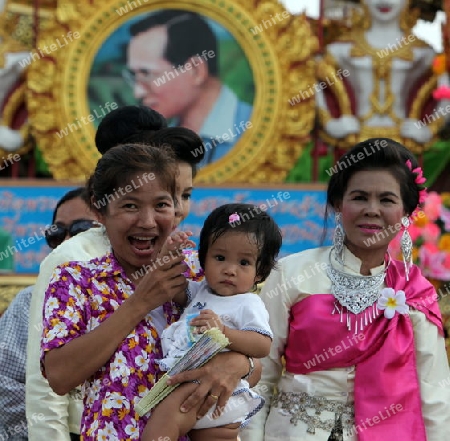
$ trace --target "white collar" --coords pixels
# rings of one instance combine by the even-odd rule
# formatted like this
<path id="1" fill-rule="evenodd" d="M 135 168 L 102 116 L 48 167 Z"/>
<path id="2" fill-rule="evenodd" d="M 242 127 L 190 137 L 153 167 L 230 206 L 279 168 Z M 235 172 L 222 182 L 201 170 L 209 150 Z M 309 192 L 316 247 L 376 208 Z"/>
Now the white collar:
<path id="1" fill-rule="evenodd" d="M 343 257 L 344 267 L 336 261 L 334 252 L 330 254 L 335 268 L 348 273 L 361 276 L 360 272 L 362 261 L 357 257 L 345 246 L 344 247 Z M 376 275 L 381 273 L 385 268 L 384 262 L 382 265 L 375 267 L 370 270 L 371 275 Z"/>

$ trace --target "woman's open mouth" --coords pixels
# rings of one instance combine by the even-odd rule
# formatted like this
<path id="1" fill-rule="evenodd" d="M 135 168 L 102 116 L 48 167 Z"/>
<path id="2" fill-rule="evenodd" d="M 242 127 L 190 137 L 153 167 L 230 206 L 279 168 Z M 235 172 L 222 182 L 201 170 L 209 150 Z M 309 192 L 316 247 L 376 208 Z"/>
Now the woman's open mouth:
<path id="1" fill-rule="evenodd" d="M 139 254 L 143 253 L 146 254 L 150 252 L 153 252 L 157 236 L 129 236 L 128 239 L 130 243 L 137 253 Z"/>

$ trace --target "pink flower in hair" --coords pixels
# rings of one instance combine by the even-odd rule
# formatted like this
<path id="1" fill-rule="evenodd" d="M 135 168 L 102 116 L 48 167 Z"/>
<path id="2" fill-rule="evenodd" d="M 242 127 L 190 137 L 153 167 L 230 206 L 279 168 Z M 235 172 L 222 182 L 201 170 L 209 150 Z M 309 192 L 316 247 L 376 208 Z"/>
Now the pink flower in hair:
<path id="1" fill-rule="evenodd" d="M 426 178 L 423 175 L 423 171 L 421 167 L 412 168 L 412 164 L 410 160 L 407 160 L 406 163 L 407 167 L 415 174 L 416 174 L 415 183 L 419 185 L 421 185 L 425 183 L 426 182 Z"/>
<path id="2" fill-rule="evenodd" d="M 420 205 L 424 203 L 427 197 L 427 191 L 425 188 L 419 191 L 419 202 L 418 202 Z"/>
<path id="3" fill-rule="evenodd" d="M 232 223 L 240 221 L 240 216 L 236 213 L 234 213 L 229 216 L 229 223 Z"/>
<path id="4" fill-rule="evenodd" d="M 416 175 L 415 182 L 418 186 L 422 185 L 426 182 L 426 178 L 423 175 L 423 171 L 421 167 L 412 168 L 412 164 L 410 160 L 408 159 L 405 164 L 406 164 L 410 171 Z M 424 203 L 427 197 L 427 192 L 426 188 L 423 188 L 419 190 L 419 200 L 418 204 L 420 205 Z"/>

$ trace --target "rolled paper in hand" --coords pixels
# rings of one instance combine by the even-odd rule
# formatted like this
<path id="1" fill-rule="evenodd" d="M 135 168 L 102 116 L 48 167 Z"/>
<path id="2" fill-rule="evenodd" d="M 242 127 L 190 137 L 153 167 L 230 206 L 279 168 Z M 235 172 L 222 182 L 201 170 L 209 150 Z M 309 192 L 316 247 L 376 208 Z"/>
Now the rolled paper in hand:
<path id="1" fill-rule="evenodd" d="M 206 331 L 200 338 L 188 351 L 153 387 L 137 404 L 135 408 L 136 412 L 142 417 L 173 391 L 180 384 L 172 385 L 167 385 L 168 378 L 184 371 L 196 369 L 202 366 L 230 343 L 227 337 L 217 328 L 213 328 Z"/>

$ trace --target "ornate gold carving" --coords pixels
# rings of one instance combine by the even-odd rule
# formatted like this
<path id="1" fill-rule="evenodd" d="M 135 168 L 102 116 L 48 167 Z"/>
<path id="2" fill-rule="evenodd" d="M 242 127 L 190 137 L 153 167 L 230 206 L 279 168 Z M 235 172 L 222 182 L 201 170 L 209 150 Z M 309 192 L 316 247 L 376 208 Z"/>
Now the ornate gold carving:
<path id="1" fill-rule="evenodd" d="M 370 46 L 365 37 L 364 30 L 370 28 L 370 14 L 367 6 L 363 1 L 361 5 L 363 13 L 355 10 L 352 20 L 352 26 L 353 30 L 341 36 L 338 40 L 354 43 L 351 49 L 351 57 L 370 57 L 372 63 L 374 88 L 370 96 L 371 109 L 367 114 L 359 118 L 361 125 L 361 131 L 356 135 L 352 134 L 342 139 L 336 139 L 329 136 L 323 128 L 326 124 L 332 117 L 329 111 L 321 108 L 318 112 L 319 123 L 322 129 L 319 130 L 320 137 L 328 144 L 341 149 L 351 148 L 356 143 L 372 137 L 387 136 L 400 142 L 417 155 L 428 149 L 437 139 L 438 132 L 445 122 L 443 118 L 429 117 L 432 121 L 426 124 L 433 136 L 429 142 L 424 144 L 418 143 L 409 138 L 405 138 L 400 135 L 400 126 L 403 120 L 395 114 L 393 107 L 396 98 L 391 89 L 391 81 L 392 62 L 395 57 L 408 61 L 413 61 L 414 49 L 428 46 L 426 42 L 418 38 L 406 45 L 399 45 L 385 52 L 380 56 L 380 50 Z M 413 102 L 407 118 L 418 120 L 422 118 L 422 111 L 427 100 L 431 97 L 433 89 L 437 87 L 437 75 L 431 75 L 430 79 L 422 85 Z M 350 100 L 341 78 L 335 78 L 334 84 L 330 85 L 330 90 L 338 100 L 340 115 L 352 115 Z M 331 77 L 336 70 L 337 64 L 332 55 L 328 52 L 318 64 L 317 74 L 320 81 Z M 411 27 L 414 26 L 420 14 L 420 10 L 416 8 L 409 9 L 409 0 L 401 15 L 401 28 L 406 34 L 411 32 Z M 365 122 L 375 114 L 388 115 L 395 123 L 395 127 L 380 127 L 366 126 Z M 382 103 L 379 97 L 381 96 L 380 90 L 381 81 L 385 86 Z"/>
<path id="2" fill-rule="evenodd" d="M 39 6 L 37 11 L 35 10 L 36 2 L 32 0 L 28 1 L 12 0 L 7 0 L 4 11 L 0 17 L 0 35 L 13 44 L 11 52 L 18 52 L 32 49 L 34 45 L 34 37 L 33 33 L 34 25 L 34 17 L 36 13 L 39 20 L 39 30 L 44 29 L 53 19 L 55 12 L 57 0 L 39 1 Z"/>
<path id="3" fill-rule="evenodd" d="M 0 123 L 5 126 L 11 127 L 16 113 L 20 106 L 25 102 L 26 90 L 26 85 L 27 84 L 23 83 L 12 93 L 7 102 L 3 110 L 3 114 Z M 12 153 L 20 155 L 24 154 L 31 150 L 32 146 L 31 142 L 28 138 L 29 132 L 29 124 L 25 123 L 19 130 L 21 135 L 24 140 L 24 144 L 21 148 Z M 8 152 L 2 148 L 1 139 L 0 141 L 0 154 L 8 154 Z"/>
<path id="4" fill-rule="evenodd" d="M 368 114 L 361 117 L 361 121 L 368 121 L 374 114 L 387 115 L 398 125 L 402 120 L 394 114 L 393 107 L 395 101 L 395 97 L 392 92 L 391 87 L 391 80 L 392 62 L 393 58 L 399 58 L 408 61 L 413 61 L 413 52 L 412 45 L 401 46 L 389 51 L 382 56 L 378 55 L 380 51 L 367 44 L 363 31 L 356 32 L 351 40 L 355 43 L 351 51 L 351 57 L 362 57 L 367 56 L 371 57 L 374 87 L 369 99 L 372 107 Z M 380 102 L 380 85 L 383 80 L 385 87 L 384 102 Z"/>
<path id="5" fill-rule="evenodd" d="M 3 24 L 4 22 L 3 17 L 0 17 L 0 68 L 4 68 L 6 64 L 6 55 L 10 53 L 14 53 L 26 51 L 26 49 L 23 44 L 7 36 Z"/>
<path id="6" fill-rule="evenodd" d="M 332 84 L 329 84 L 330 90 L 332 90 L 338 101 L 340 111 L 342 115 L 352 115 L 351 104 L 345 87 L 343 82 L 341 78 L 336 77 L 335 63 L 332 65 L 328 64 L 325 59 L 321 60 L 317 63 L 317 76 L 319 80 L 326 81 L 327 77 L 329 79 L 333 78 Z M 332 59 L 331 55 L 328 59 Z M 326 115 L 323 112 L 322 115 Z"/>
<path id="7" fill-rule="evenodd" d="M 400 16 L 400 28 L 406 33 L 410 33 L 412 29 L 416 24 L 421 14 L 420 8 L 411 8 L 408 1 L 405 7 Z"/>
<path id="8" fill-rule="evenodd" d="M 39 102 L 34 100 L 28 100 L 29 104 L 28 108 L 29 112 L 34 114 L 32 129 L 34 135 L 41 132 L 45 132 L 56 129 L 57 125 L 57 115 L 53 113 L 54 108 L 54 104 L 52 99 L 48 96 L 44 96 Z M 64 155 L 64 152 L 60 152 L 61 155 Z"/>
<path id="9" fill-rule="evenodd" d="M 314 123 L 315 109 L 314 99 L 303 100 L 291 107 L 289 100 L 298 94 L 300 81 L 310 85 L 315 83 L 313 56 L 319 46 L 305 16 L 293 16 L 277 21 L 255 35 L 249 30 L 286 10 L 277 0 L 157 0 L 150 2 L 135 2 L 138 6 L 122 17 L 115 11 L 131 3 L 124 0 L 104 1 L 97 0 L 74 2 L 70 0 L 63 0 L 58 3 L 54 28 L 77 31 L 81 36 L 65 47 L 30 65 L 30 117 L 37 142 L 55 179 L 84 178 L 93 171 L 99 155 L 94 146 L 94 128 L 91 124 L 83 125 L 68 136 L 58 137 L 56 132 L 66 128 L 79 117 L 90 114 L 86 93 L 90 68 L 96 52 L 108 36 L 124 22 L 139 14 L 163 8 L 181 8 L 201 13 L 220 23 L 231 32 L 243 49 L 253 71 L 256 91 L 251 119 L 252 127 L 244 133 L 236 146 L 227 156 L 199 171 L 196 180 L 202 183 L 232 183 L 283 182 L 287 174 L 300 155 Z M 39 42 L 53 39 L 57 33 L 51 28 L 41 33 Z M 42 109 L 43 102 L 47 108 L 44 116 Z"/>
<path id="10" fill-rule="evenodd" d="M 26 52 L 31 50 L 34 44 L 34 37 L 33 30 L 35 25 L 34 20 L 36 12 L 35 9 L 35 2 L 32 0 L 26 1 L 15 0 L 11 1 L 7 1 L 3 12 L 0 16 L 0 68 L 5 66 L 5 56 L 9 53 Z M 5 103 L 1 123 L 6 126 L 11 127 L 16 113 L 20 106 L 26 106 L 27 90 L 27 85 L 24 81 L 11 95 Z M 54 17 L 56 5 L 56 0 L 39 1 L 39 7 L 37 13 L 40 30 L 45 30 Z M 31 151 L 32 145 L 28 137 L 30 130 L 29 124 L 25 123 L 19 130 L 24 140 L 24 145 L 12 153 L 21 155 Z M 38 78 L 36 84 L 41 84 L 41 87 L 48 82 L 48 78 L 44 76 Z M 0 155 L 7 155 L 9 152 L 3 149 L 0 142 Z M 52 85 L 51 79 L 49 85 Z"/>
<path id="11" fill-rule="evenodd" d="M 10 303 L 19 292 L 26 287 L 34 284 L 37 278 L 33 276 L 2 276 L 0 279 L 0 315 L 6 310 Z"/>
<path id="12" fill-rule="evenodd" d="M 42 58 L 36 65 L 34 69 L 30 69 L 28 75 L 28 85 L 31 91 L 38 93 L 43 93 L 49 91 L 54 85 L 53 80 L 55 73 L 56 68 L 54 63 L 49 58 Z"/>

